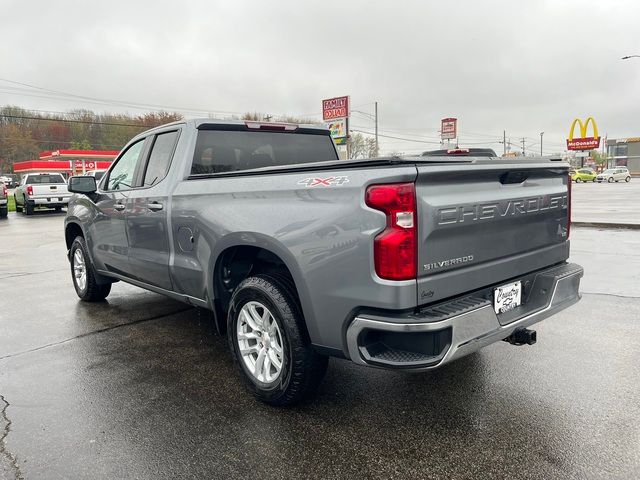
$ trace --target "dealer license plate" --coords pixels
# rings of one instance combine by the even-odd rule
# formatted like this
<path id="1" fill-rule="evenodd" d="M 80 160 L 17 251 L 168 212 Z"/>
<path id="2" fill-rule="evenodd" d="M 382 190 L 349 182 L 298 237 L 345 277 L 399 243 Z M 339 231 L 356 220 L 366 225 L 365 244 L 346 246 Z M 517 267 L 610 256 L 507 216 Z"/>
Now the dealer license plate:
<path id="1" fill-rule="evenodd" d="M 521 294 L 522 290 L 521 286 L 521 282 L 517 282 L 501 286 L 494 289 L 494 309 L 497 315 L 511 310 L 521 305 Z"/>

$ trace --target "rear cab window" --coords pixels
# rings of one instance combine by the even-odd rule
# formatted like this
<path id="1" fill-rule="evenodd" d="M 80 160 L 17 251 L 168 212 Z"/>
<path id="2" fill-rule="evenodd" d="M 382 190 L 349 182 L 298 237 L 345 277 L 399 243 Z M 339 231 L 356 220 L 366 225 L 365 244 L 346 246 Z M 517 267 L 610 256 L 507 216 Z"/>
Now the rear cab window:
<path id="1" fill-rule="evenodd" d="M 64 179 L 61 174 L 39 174 L 35 175 L 28 175 L 26 179 L 26 184 L 32 185 L 37 184 L 63 184 L 65 183 Z"/>
<path id="2" fill-rule="evenodd" d="M 333 142 L 328 132 L 320 129 L 298 128 L 293 131 L 276 131 L 251 129 L 242 125 L 225 125 L 223 129 L 216 129 L 216 125 L 204 125 L 199 128 L 191 171 L 191 175 L 204 175 L 268 167 L 294 165 L 317 162 L 337 160 L 338 158 Z"/>

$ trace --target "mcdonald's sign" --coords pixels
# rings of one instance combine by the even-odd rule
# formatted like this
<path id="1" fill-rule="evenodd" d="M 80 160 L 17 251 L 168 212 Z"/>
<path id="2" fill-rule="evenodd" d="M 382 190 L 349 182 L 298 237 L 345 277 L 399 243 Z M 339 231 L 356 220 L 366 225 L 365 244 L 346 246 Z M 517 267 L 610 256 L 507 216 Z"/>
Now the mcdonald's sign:
<path id="1" fill-rule="evenodd" d="M 594 118 L 589 116 L 584 123 L 578 118 L 574 119 L 571 125 L 567 142 L 567 149 L 576 151 L 597 149 L 600 145 L 600 138 L 598 134 L 598 128 Z M 587 138 L 587 128 L 591 122 L 593 129 L 593 136 Z M 580 130 L 580 138 L 574 138 L 575 126 L 578 125 Z"/>

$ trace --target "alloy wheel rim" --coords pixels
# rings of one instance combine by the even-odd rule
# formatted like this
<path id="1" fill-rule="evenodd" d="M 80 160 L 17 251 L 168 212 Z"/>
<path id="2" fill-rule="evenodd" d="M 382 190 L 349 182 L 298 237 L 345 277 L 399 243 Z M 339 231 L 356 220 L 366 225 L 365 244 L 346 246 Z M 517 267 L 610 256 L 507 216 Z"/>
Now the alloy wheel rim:
<path id="1" fill-rule="evenodd" d="M 281 375 L 283 364 L 283 343 L 281 331 L 275 319 L 266 306 L 257 301 L 250 301 L 245 304 L 240 311 L 237 326 L 237 340 L 240 354 L 247 369 L 256 380 L 265 383 L 274 383 Z"/>
<path id="2" fill-rule="evenodd" d="M 74 253 L 73 260 L 74 258 L 73 264 L 74 280 L 76 284 L 81 291 L 85 290 L 87 281 L 86 266 L 83 253 L 80 249 L 76 249 Z"/>

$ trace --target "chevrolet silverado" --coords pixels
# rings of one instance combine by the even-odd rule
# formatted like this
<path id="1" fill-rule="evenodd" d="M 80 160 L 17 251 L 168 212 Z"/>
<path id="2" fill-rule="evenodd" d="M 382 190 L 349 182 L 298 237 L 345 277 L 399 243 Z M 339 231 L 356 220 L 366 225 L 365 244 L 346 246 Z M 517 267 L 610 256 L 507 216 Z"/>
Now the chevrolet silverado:
<path id="1" fill-rule="evenodd" d="M 534 344 L 537 334 L 528 327 L 578 301 L 582 267 L 567 262 L 569 251 L 571 188 L 568 164 L 559 159 L 538 157 L 504 159 L 464 152 L 340 161 L 328 130 L 317 126 L 208 120 L 176 122 L 141 133 L 127 144 L 99 184 L 91 176 L 75 176 L 68 181 L 72 197 L 65 221 L 65 238 L 76 295 L 87 302 L 105 300 L 114 281 L 123 281 L 211 311 L 218 331 L 227 336 L 232 356 L 249 389 L 260 399 L 275 406 L 293 404 L 314 390 L 324 375 L 329 356 L 349 359 L 357 364 L 392 369 L 425 370 L 437 368 L 501 339 L 514 344 Z"/>

